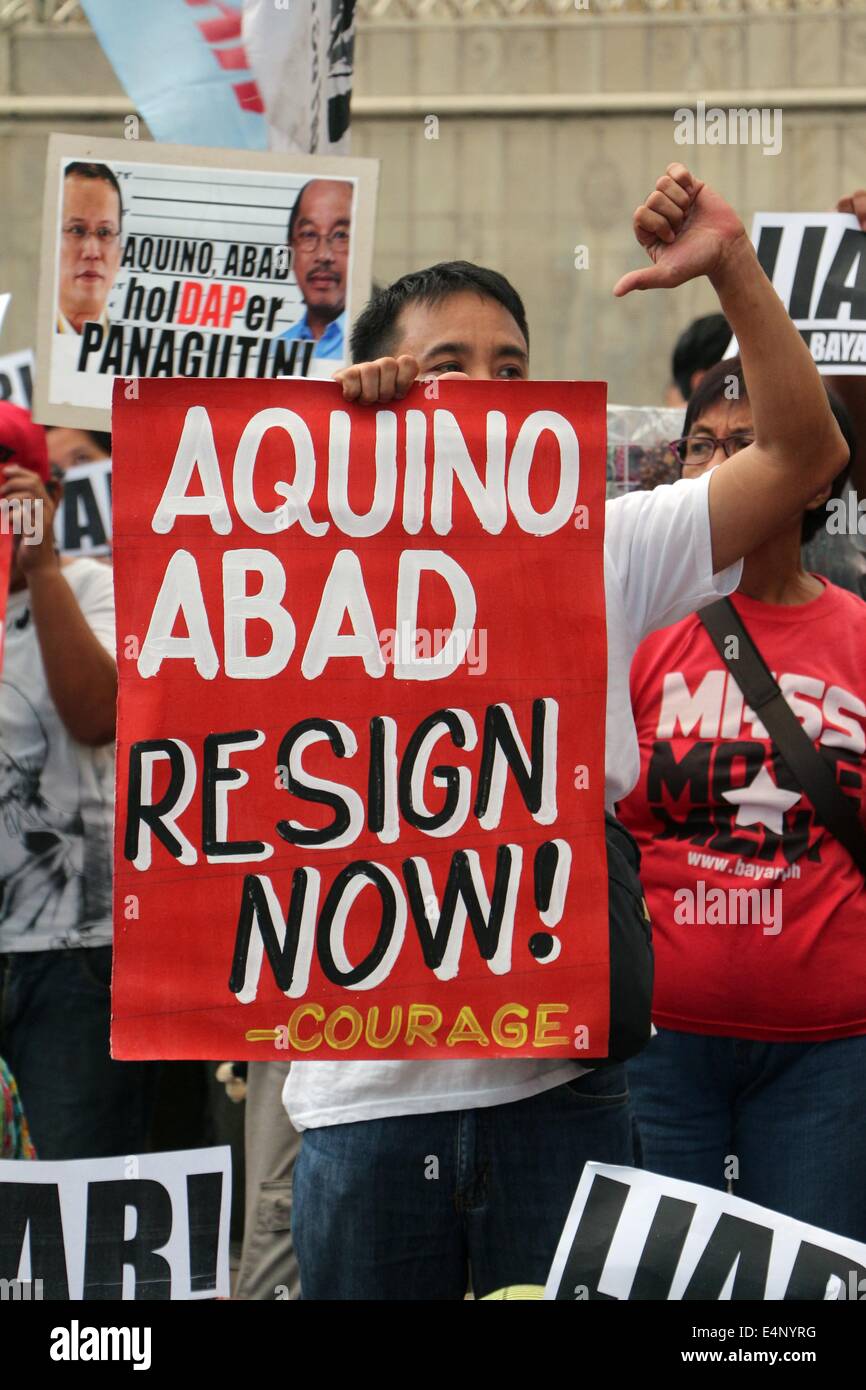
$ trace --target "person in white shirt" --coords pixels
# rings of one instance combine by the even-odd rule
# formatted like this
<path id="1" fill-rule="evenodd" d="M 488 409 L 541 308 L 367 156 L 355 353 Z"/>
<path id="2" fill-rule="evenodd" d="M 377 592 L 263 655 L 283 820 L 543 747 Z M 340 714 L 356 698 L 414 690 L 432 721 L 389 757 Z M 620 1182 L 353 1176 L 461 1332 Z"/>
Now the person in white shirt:
<path id="1" fill-rule="evenodd" d="M 624 1067 L 612 1064 L 589 1071 L 575 1062 L 522 1060 L 356 1062 L 294 1061 L 282 1097 L 293 1125 L 304 1132 L 294 1178 L 293 1230 L 304 1299 L 462 1299 L 470 1282 L 477 1297 L 514 1283 L 543 1284 L 585 1161 L 633 1163 L 632 1125 Z M 755 442 L 700 479 L 630 494 L 607 504 L 605 558 L 608 649 L 606 804 L 609 809 L 635 785 L 640 765 L 628 686 L 630 661 L 641 638 L 737 588 L 741 557 L 800 514 L 807 503 L 844 465 L 848 454 L 808 351 L 759 265 L 740 219 L 721 197 L 679 164 L 673 164 L 634 215 L 635 234 L 653 264 L 622 277 L 614 292 L 673 287 L 705 274 L 739 342 L 754 416 Z M 336 374 L 347 401 L 384 402 L 401 398 L 419 376 L 525 380 L 529 373 L 529 335 L 521 299 L 502 275 L 457 261 L 403 277 L 371 302 L 357 321 L 352 340 L 353 365 Z"/>
<path id="2" fill-rule="evenodd" d="M 53 517 L 62 484 L 50 475 L 45 433 L 17 406 L 2 402 L 0 414 L 0 544 L 13 543 L 0 684 L 0 1051 L 15 1075 L 39 1159 L 81 1159 L 140 1152 L 146 1145 L 153 1066 L 112 1061 L 109 1044 L 112 922 L 112 853 L 117 673 L 112 570 L 91 559 L 61 561 L 54 546 Z"/>

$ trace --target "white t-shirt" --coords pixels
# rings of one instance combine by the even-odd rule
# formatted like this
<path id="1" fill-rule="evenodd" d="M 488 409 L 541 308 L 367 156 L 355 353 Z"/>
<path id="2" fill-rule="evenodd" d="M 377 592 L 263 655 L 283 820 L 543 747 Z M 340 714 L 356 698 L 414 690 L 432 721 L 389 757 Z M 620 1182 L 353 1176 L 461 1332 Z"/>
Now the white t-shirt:
<path id="1" fill-rule="evenodd" d="M 114 744 L 92 748 L 76 742 L 67 731 L 50 696 L 30 607 L 28 589 L 9 594 L 0 696 L 0 952 L 35 951 L 62 947 L 110 944 L 112 937 L 111 893 L 114 789 Z M 91 629 L 108 652 L 115 654 L 113 573 L 109 567 L 87 558 L 64 564 L 63 572 Z"/>
<path id="2" fill-rule="evenodd" d="M 629 667 L 638 644 L 650 632 L 674 622 L 736 588 L 741 578 L 741 561 L 714 578 L 712 570 L 708 498 L 710 471 L 697 480 L 682 480 L 649 492 L 634 492 L 606 503 L 605 574 L 608 653 L 606 724 L 606 803 L 609 809 L 632 789 L 639 775 L 639 749 L 629 693 Z M 563 1060 L 506 1059 L 453 1061 L 293 1061 L 283 1092 L 283 1104 L 297 1130 L 399 1115 L 490 1106 L 520 1100 L 565 1082 L 587 1070 L 577 1063 Z"/>

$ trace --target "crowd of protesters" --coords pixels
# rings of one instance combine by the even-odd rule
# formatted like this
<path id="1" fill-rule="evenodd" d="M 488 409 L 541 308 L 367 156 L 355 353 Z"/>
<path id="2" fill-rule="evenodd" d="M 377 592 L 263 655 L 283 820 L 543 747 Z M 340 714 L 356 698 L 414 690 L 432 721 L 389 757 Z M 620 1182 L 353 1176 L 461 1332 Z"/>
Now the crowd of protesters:
<path id="1" fill-rule="evenodd" d="M 745 629 L 843 794 L 849 819 L 862 824 L 866 810 L 866 535 L 836 533 L 828 524 L 834 500 L 866 494 L 866 377 L 823 378 L 759 265 L 737 213 L 681 165 L 671 165 L 635 213 L 635 234 L 651 263 L 624 276 L 614 293 L 669 288 L 706 276 L 720 310 L 690 325 L 675 347 L 667 402 L 686 406 L 682 436 L 671 445 L 679 478 L 608 502 L 605 549 L 608 656 L 605 802 L 637 844 L 656 951 L 655 1037 L 627 1066 L 539 1060 L 225 1063 L 218 1075 L 245 1107 L 246 1215 L 236 1297 L 364 1298 L 456 1298 L 544 1280 L 585 1161 L 633 1165 L 729 1191 L 829 1230 L 866 1242 L 866 888 L 863 864 L 816 809 L 716 647 L 699 611 L 723 602 Z M 52 525 L 67 468 L 111 457 L 109 436 L 34 424 L 24 410 L 0 403 L 0 498 L 40 504 L 42 538 L 13 541 L 0 687 L 0 1152 L 5 1158 L 85 1158 L 141 1152 L 152 1145 L 161 1078 L 158 1065 L 110 1058 L 111 870 L 117 674 L 111 563 L 58 555 Z M 402 398 L 418 377 L 527 380 L 531 337 L 520 295 L 499 273 L 456 260 L 411 273 L 376 293 L 352 329 L 352 365 L 335 374 L 346 400 L 373 404 Z M 748 922 L 696 916 L 687 909 L 703 892 L 756 885 L 768 913 Z M 866 192 L 840 201 L 866 231 Z M 439 1156 L 438 1181 L 422 1179 L 427 1155 Z M 739 355 L 723 357 L 734 334 Z"/>

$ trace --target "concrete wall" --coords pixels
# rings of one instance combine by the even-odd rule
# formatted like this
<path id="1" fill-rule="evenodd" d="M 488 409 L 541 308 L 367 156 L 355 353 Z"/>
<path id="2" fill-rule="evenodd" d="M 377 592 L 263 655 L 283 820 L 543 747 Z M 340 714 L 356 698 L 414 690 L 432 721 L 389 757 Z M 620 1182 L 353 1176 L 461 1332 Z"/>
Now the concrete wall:
<path id="1" fill-rule="evenodd" d="M 669 161 L 685 154 L 700 175 L 719 188 L 748 220 L 755 210 L 829 208 L 842 193 L 866 184 L 866 9 L 861 2 L 733 13 L 666 8 L 616 13 L 527 5 L 518 17 L 471 22 L 451 17 L 460 6 L 413 7 L 433 18 L 407 18 L 413 6 L 368 3 L 357 41 L 354 152 L 383 160 L 375 271 L 381 281 L 440 258 L 465 257 L 493 265 L 512 278 L 526 299 L 533 337 L 533 369 L 535 376 L 606 378 L 614 400 L 657 401 L 666 382 L 668 351 L 679 327 L 714 304 L 706 284 L 614 302 L 610 287 L 623 271 L 641 262 L 630 228 L 632 211 Z M 51 128 L 121 136 L 123 114 L 78 119 L 9 114 L 19 96 L 121 97 L 121 91 L 93 36 L 82 22 L 54 30 L 31 25 L 0 29 L 0 154 L 3 215 L 0 233 L 0 288 L 15 295 L 1 346 L 6 351 L 33 344 L 44 141 Z M 685 150 L 674 142 L 673 109 L 701 97 L 710 105 L 766 105 L 783 109 L 783 149 L 771 158 L 756 145 Z M 575 269 L 575 246 L 587 246 L 589 268 Z"/>

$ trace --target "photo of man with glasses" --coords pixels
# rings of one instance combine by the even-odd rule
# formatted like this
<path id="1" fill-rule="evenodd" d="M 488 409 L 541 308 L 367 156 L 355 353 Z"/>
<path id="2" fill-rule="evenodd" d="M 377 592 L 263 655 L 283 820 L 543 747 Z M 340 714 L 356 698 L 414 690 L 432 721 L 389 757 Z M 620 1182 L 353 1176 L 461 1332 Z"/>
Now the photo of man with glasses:
<path id="1" fill-rule="evenodd" d="M 95 320 L 108 327 L 106 302 L 121 263 L 122 202 L 120 186 L 114 174 L 106 164 L 75 161 L 67 165 L 64 174 L 58 300 L 55 332 L 63 334 L 80 334 L 85 322 Z"/>
<path id="2" fill-rule="evenodd" d="M 311 340 L 315 342 L 314 358 L 344 360 L 346 301 L 353 191 L 353 184 L 346 180 L 313 179 L 307 182 L 300 191 L 290 214 L 287 237 L 292 259 L 292 268 L 306 307 L 305 314 L 281 336 L 285 340 Z"/>

